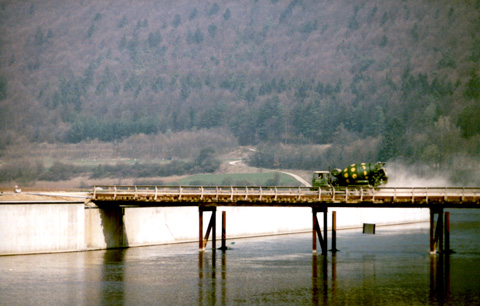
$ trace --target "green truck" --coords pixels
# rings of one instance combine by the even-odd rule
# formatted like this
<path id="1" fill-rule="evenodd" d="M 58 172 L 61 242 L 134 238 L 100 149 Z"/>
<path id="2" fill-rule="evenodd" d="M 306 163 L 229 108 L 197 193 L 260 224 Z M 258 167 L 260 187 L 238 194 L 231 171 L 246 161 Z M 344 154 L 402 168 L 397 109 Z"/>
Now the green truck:
<path id="1" fill-rule="evenodd" d="M 388 177 L 384 162 L 379 162 L 375 163 L 366 163 L 352 164 L 346 167 L 342 170 L 337 168 L 330 171 L 317 171 L 313 172 L 312 187 L 364 187 L 377 187 L 388 182 Z"/>

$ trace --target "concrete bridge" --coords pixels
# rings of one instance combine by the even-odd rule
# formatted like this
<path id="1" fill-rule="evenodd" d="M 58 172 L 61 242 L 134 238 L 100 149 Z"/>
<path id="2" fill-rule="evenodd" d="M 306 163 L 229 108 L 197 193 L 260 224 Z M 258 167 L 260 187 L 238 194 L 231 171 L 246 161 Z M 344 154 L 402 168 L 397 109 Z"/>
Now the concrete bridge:
<path id="1" fill-rule="evenodd" d="M 329 208 L 339 207 L 360 208 L 430 208 L 430 252 L 435 253 L 437 249 L 441 252 L 450 252 L 449 225 L 449 214 L 444 212 L 444 208 L 480 208 L 480 187 L 442 187 L 408 188 L 345 188 L 277 187 L 199 186 L 94 186 L 91 200 L 101 208 L 114 207 L 164 207 L 197 206 L 199 210 L 199 249 L 204 251 L 211 231 L 216 238 L 216 208 L 221 206 L 274 207 L 312 207 L 312 249 L 316 252 L 317 234 L 323 254 L 327 253 L 327 213 Z M 332 213 L 332 251 L 336 251 L 336 216 Z M 211 211 L 212 215 L 205 236 L 203 229 L 203 211 Z M 317 213 L 323 213 L 323 236 L 317 217 Z M 212 248 L 216 248 L 215 237 L 212 241 Z M 222 247 L 226 247 L 222 239 Z M 221 232 L 223 238 L 225 229 Z"/>

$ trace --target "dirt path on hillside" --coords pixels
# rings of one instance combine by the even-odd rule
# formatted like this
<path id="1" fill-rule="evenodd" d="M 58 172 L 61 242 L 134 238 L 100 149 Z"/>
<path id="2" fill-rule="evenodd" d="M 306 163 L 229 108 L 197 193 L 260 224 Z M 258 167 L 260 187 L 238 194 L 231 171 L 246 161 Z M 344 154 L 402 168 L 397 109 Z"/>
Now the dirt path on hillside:
<path id="1" fill-rule="evenodd" d="M 306 187 L 312 187 L 312 185 L 307 181 L 300 176 L 296 174 L 290 172 L 284 171 L 277 171 L 291 176 L 301 183 Z"/>
<path id="2" fill-rule="evenodd" d="M 292 176 L 303 185 L 307 187 L 311 187 L 311 185 L 307 179 L 311 174 L 307 171 L 299 170 L 275 170 L 271 169 L 263 168 L 250 167 L 244 162 L 248 155 L 252 153 L 252 149 L 247 148 L 240 151 L 233 152 L 229 154 L 230 155 L 223 158 L 233 160 L 223 163 L 217 173 L 252 173 L 273 172 L 277 172 Z"/>

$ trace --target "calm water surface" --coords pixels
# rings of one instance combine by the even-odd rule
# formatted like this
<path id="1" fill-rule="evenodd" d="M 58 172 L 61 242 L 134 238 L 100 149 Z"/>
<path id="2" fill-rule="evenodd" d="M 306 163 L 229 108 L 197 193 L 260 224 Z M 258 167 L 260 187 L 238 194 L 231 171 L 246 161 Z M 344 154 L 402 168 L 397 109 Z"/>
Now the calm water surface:
<path id="1" fill-rule="evenodd" d="M 237 240 L 228 242 L 232 250 L 199 253 L 195 243 L 187 244 L 73 253 L 0 257 L 0 305 L 227 305 L 428 305 L 480 305 L 480 210 L 451 210 L 451 243 L 455 253 L 449 256 L 429 255 L 429 223 L 412 225 L 377 228 L 375 235 L 363 235 L 360 230 L 337 231 L 337 248 L 341 250 L 335 256 L 330 253 L 325 257 L 321 255 L 313 256 L 311 249 L 311 234 L 304 234 Z"/>

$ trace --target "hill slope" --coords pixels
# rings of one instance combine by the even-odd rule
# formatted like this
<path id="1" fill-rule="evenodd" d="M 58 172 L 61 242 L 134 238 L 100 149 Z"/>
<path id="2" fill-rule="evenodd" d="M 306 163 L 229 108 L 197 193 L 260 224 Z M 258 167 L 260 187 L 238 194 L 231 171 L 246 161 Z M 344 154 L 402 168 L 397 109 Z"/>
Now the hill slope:
<path id="1" fill-rule="evenodd" d="M 434 164 L 454 163 L 450 157 L 454 154 L 477 156 L 480 151 L 480 81 L 479 72 L 480 50 L 480 1 L 474 1 L 349 1 L 188 1 L 31 1 L 3 1 L 0 6 L 0 149 L 6 150 L 17 142 L 85 143 L 95 139 L 104 142 L 120 142 L 144 133 L 152 140 L 181 132 L 216 129 L 244 146 L 262 143 L 319 144 L 338 143 L 341 151 L 357 141 L 354 151 L 365 146 L 372 148 L 365 154 L 368 158 L 388 160 L 401 156 Z"/>

